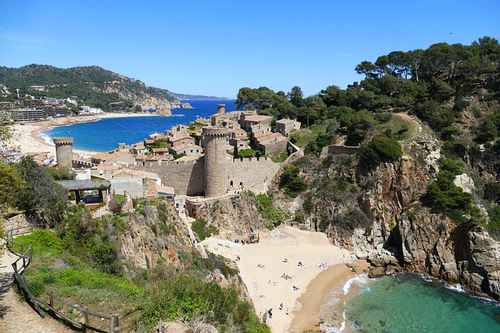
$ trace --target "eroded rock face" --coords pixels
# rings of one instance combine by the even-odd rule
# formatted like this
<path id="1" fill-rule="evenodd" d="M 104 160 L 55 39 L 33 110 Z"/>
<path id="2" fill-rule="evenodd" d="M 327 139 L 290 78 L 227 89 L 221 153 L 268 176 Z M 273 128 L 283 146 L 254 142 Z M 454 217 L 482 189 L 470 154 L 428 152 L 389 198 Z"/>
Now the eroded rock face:
<path id="1" fill-rule="evenodd" d="M 244 193 L 239 196 L 235 196 L 212 200 L 208 200 L 201 202 L 186 202 L 186 206 L 190 217 L 197 219 L 203 219 L 211 225 L 216 226 L 219 231 L 219 236 L 231 239 L 236 238 L 238 239 L 247 237 L 258 230 L 264 228 L 264 222 L 257 212 L 257 208 L 253 199 L 248 194 Z"/>
<path id="2" fill-rule="evenodd" d="M 185 224 L 181 221 L 176 212 L 174 207 L 168 202 L 163 202 L 157 207 L 149 206 L 144 209 L 144 215 L 136 212 L 129 215 L 128 226 L 118 237 L 119 256 L 126 265 L 132 270 L 136 268 L 149 269 L 154 268 L 159 262 L 163 261 L 175 265 L 181 265 L 178 256 L 179 251 L 190 252 L 193 250 Z"/>
<path id="3" fill-rule="evenodd" d="M 425 209 L 421 209 L 410 218 L 404 214 L 398 225 L 397 233 L 401 240 L 398 250 L 401 263 L 405 270 L 417 272 L 423 272 L 435 277 L 454 283 L 460 283 L 468 289 L 476 293 L 486 295 L 500 300 L 500 243 L 496 241 L 485 231 L 481 227 L 473 225 L 457 225 L 446 216 L 434 214 Z"/>
<path id="4" fill-rule="evenodd" d="M 312 218 L 325 219 L 325 210 L 329 223 L 326 232 L 334 244 L 351 249 L 358 257 L 367 258 L 371 265 L 370 275 L 375 276 L 403 271 L 418 272 L 454 283 L 460 283 L 470 291 L 500 300 L 500 243 L 496 241 L 481 227 L 470 224 L 459 225 L 444 215 L 434 214 L 422 206 L 420 198 L 426 191 L 428 183 L 437 176 L 440 151 L 439 142 L 431 137 L 419 137 L 403 146 L 405 154 L 399 161 L 382 164 L 375 170 L 367 174 L 356 173 L 355 178 L 359 189 L 355 194 L 357 199 L 349 201 L 349 196 L 322 198 L 315 203 Z M 341 173 L 354 168 L 337 163 L 331 166 L 329 172 L 333 181 L 339 178 Z M 360 218 L 352 219 L 345 223 L 346 211 L 355 211 L 359 209 L 367 220 L 359 224 Z M 473 181 L 466 175 L 461 175 L 458 180 L 465 190 L 473 190 Z"/>

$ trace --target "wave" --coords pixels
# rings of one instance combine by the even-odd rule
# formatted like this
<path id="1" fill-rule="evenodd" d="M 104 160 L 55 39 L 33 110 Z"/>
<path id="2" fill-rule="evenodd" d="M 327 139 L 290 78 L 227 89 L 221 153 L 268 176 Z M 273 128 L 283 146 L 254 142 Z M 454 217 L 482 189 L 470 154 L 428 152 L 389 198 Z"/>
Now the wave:
<path id="1" fill-rule="evenodd" d="M 366 274 L 362 274 L 354 277 L 348 280 L 344 285 L 342 289 L 343 289 L 344 296 L 345 294 L 346 296 L 349 292 L 353 284 L 356 282 L 360 284 L 366 284 L 369 280 L 367 275 Z"/>
<path id="2" fill-rule="evenodd" d="M 39 136 L 44 142 L 51 146 L 55 146 L 54 145 L 52 138 L 49 136 L 48 131 L 42 131 L 44 132 L 40 132 Z"/>

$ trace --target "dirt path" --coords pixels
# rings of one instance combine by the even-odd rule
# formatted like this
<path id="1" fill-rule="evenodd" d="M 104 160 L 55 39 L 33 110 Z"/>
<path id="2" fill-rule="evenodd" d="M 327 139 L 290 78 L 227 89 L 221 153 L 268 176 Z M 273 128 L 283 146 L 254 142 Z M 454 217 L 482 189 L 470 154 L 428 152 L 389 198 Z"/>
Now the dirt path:
<path id="1" fill-rule="evenodd" d="M 15 292 L 15 286 L 11 284 L 13 280 L 12 276 L 13 270 L 10 264 L 18 258 L 7 250 L 3 251 L 0 243 L 0 332 L 5 333 L 58 333 L 75 332 L 50 317 L 41 318 L 28 304 L 21 300 L 19 295 Z"/>

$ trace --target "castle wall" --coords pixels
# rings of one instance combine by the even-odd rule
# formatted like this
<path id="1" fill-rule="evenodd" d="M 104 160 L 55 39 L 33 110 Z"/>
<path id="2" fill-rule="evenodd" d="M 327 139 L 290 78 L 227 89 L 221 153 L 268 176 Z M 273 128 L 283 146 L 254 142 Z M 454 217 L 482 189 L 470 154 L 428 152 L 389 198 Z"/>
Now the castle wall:
<path id="1" fill-rule="evenodd" d="M 267 191 L 268 186 L 280 168 L 280 164 L 274 162 L 269 158 L 259 158 L 261 159 L 253 158 L 236 159 L 226 162 L 227 188 L 229 192 L 235 191 L 237 192 L 247 190 L 259 193 Z"/>
<path id="2" fill-rule="evenodd" d="M 324 158 L 328 156 L 342 154 L 346 154 L 350 155 L 355 154 L 359 151 L 360 147 L 361 146 L 355 146 L 335 145 L 330 145 L 325 147 L 324 147 L 321 152 L 321 158 Z"/>
<path id="3" fill-rule="evenodd" d="M 204 161 L 202 157 L 198 159 L 189 161 L 163 161 L 159 163 L 156 161 L 147 161 L 144 166 L 141 165 L 137 166 L 138 169 L 155 173 L 161 178 L 162 184 L 173 187 L 176 194 L 183 195 L 192 195 L 190 196 L 202 195 L 204 191 Z"/>

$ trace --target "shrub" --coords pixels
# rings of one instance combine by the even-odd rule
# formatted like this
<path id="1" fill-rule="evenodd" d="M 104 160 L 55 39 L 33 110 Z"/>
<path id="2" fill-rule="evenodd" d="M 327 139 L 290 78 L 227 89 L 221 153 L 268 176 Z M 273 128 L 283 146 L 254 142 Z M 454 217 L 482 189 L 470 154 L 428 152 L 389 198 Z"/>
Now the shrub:
<path id="1" fill-rule="evenodd" d="M 238 153 L 236 157 L 245 158 L 249 158 L 254 157 L 256 156 L 256 152 L 254 149 L 250 148 L 245 148 L 247 149 L 242 149 L 236 152 Z"/>
<path id="2" fill-rule="evenodd" d="M 488 211 L 489 217 L 489 221 L 487 227 L 486 227 L 489 232 L 498 240 L 500 240 L 500 205 L 495 205 Z"/>
<path id="3" fill-rule="evenodd" d="M 469 193 L 465 193 L 462 189 L 453 183 L 455 177 L 463 172 L 464 165 L 462 161 L 455 159 L 444 159 L 440 161 L 440 171 L 436 180 L 433 181 L 428 185 L 426 194 L 422 198 L 423 204 L 429 207 L 434 211 L 444 213 L 453 219 L 459 222 L 464 222 L 466 214 L 471 215 L 475 215 L 472 197 Z"/>
<path id="4" fill-rule="evenodd" d="M 266 194 L 259 194 L 255 196 L 258 211 L 259 211 L 260 215 L 267 221 L 271 223 L 266 226 L 270 229 L 276 227 L 286 220 L 287 217 L 284 211 L 278 208 L 274 207 L 272 202 L 272 198 Z"/>
<path id="5" fill-rule="evenodd" d="M 207 221 L 203 219 L 196 219 L 192 224 L 192 229 L 193 231 L 196 235 L 199 241 L 202 241 L 210 236 L 218 234 L 218 230 L 215 226 L 211 225 L 207 226 Z"/>
<path id="6" fill-rule="evenodd" d="M 258 321 L 251 305 L 244 301 L 239 300 L 238 293 L 233 288 L 223 288 L 212 282 L 205 282 L 191 275 L 181 274 L 168 280 L 164 280 L 151 287 L 143 306 L 144 310 L 141 319 L 147 328 L 152 328 L 161 320 L 183 320 L 188 321 L 198 317 L 203 317 L 211 323 L 222 328 L 232 319 L 232 324 L 238 326 L 248 332 L 268 333 L 269 329 Z"/>
<path id="7" fill-rule="evenodd" d="M 398 141 L 395 140 L 386 136 L 377 136 L 372 139 L 367 145 L 364 145 L 360 151 L 360 165 L 369 170 L 370 170 L 376 167 L 383 162 L 389 162 L 397 160 L 402 156 L 402 151 L 401 146 Z"/>
<path id="8" fill-rule="evenodd" d="M 288 165 L 284 167 L 284 168 L 280 178 L 279 184 L 279 188 L 283 190 L 288 196 L 292 197 L 296 197 L 300 193 L 307 189 L 307 185 L 303 179 L 299 174 L 299 168 L 293 165 Z"/>
<path id="9" fill-rule="evenodd" d="M 490 201 L 495 202 L 500 205 L 500 182 L 494 182 L 492 183 L 488 183 L 485 185 L 484 194 L 485 199 L 489 200 Z"/>

